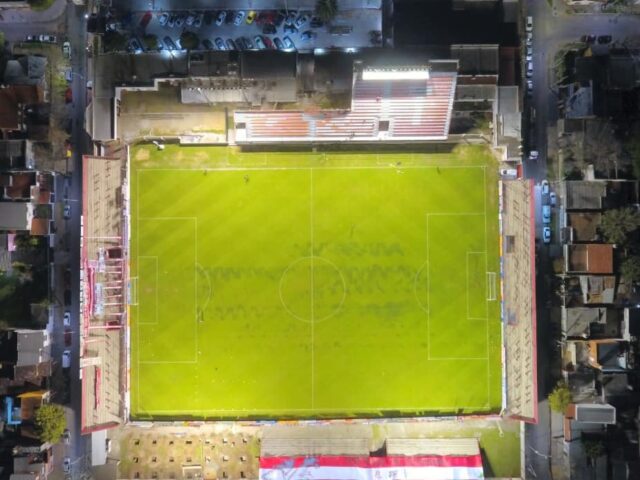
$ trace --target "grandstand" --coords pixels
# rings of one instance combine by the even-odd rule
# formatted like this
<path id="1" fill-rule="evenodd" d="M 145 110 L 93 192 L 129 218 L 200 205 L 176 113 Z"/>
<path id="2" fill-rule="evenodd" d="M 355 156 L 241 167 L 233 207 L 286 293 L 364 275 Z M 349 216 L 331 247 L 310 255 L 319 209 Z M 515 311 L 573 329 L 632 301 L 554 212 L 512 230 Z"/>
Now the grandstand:
<path id="1" fill-rule="evenodd" d="M 351 108 L 347 110 L 285 110 L 235 111 L 236 143 L 266 143 L 288 141 L 305 142 L 370 141 L 422 141 L 445 140 L 448 134 L 456 85 L 457 73 L 448 71 L 435 71 L 430 65 L 399 70 L 371 69 L 354 69 Z"/>

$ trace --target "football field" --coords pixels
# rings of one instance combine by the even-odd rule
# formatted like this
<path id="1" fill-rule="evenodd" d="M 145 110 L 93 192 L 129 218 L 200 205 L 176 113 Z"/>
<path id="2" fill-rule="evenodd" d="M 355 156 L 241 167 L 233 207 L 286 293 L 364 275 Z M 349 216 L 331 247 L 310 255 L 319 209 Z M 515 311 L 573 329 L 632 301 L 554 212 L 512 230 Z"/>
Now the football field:
<path id="1" fill-rule="evenodd" d="M 162 151 L 144 144 L 130 150 L 130 368 L 131 417 L 136 418 L 301 418 L 423 415 L 499 411 L 501 404 L 501 339 L 497 167 L 485 149 L 470 147 L 443 154 L 409 153 L 324 152 L 248 153 L 225 147 L 168 147 Z"/>

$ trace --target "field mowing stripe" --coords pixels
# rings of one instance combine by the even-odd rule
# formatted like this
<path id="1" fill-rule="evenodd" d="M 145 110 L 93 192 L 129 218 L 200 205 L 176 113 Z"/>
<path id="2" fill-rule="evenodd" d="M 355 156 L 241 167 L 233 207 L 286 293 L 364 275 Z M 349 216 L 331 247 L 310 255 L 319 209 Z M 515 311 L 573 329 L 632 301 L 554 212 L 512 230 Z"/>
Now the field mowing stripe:
<path id="1" fill-rule="evenodd" d="M 420 165 L 403 165 L 399 166 L 392 164 L 383 166 L 379 165 L 363 166 L 316 166 L 312 167 L 306 166 L 266 167 L 226 167 L 204 168 L 144 168 L 138 169 L 138 172 L 147 171 L 171 171 L 169 172 L 184 171 L 190 172 L 195 171 L 255 171 L 277 171 L 314 169 L 321 170 L 390 170 L 417 169 L 484 169 L 484 166 L 454 165 L 442 166 Z"/>
<path id="2" fill-rule="evenodd" d="M 485 294 L 485 317 L 479 317 L 471 316 L 470 299 L 470 278 L 471 280 L 469 269 L 469 255 L 485 255 L 485 260 L 488 252 L 468 251 L 466 253 L 466 297 L 467 303 L 467 319 L 472 320 L 487 321 L 489 315 L 488 308 L 488 304 L 486 301 L 486 291 Z M 488 289 L 487 285 L 484 286 Z"/>
<path id="3" fill-rule="evenodd" d="M 347 411 L 364 412 L 362 413 L 384 411 L 391 410 L 386 405 L 385 407 L 347 408 L 333 408 L 313 409 L 297 408 L 275 409 L 271 408 L 261 409 L 209 409 L 203 410 L 179 409 L 145 410 L 136 416 L 140 417 L 144 414 L 186 413 L 184 414 L 199 413 L 215 413 L 219 412 L 230 413 L 265 413 L 269 414 L 283 412 L 310 412 L 320 416 L 325 412 L 338 412 L 343 413 Z M 411 412 L 422 411 L 434 411 L 451 412 L 459 410 L 487 411 L 487 404 L 479 406 L 462 406 L 458 405 L 452 406 L 437 406 L 426 408 L 424 406 L 408 407 L 393 407 L 393 411 L 407 411 Z M 415 418 L 425 418 L 420 415 Z M 387 419 L 390 417 L 384 417 L 383 420 Z"/>
<path id="4" fill-rule="evenodd" d="M 489 360 L 490 354 L 489 325 L 488 316 L 485 324 L 486 334 L 486 344 L 487 366 L 487 404 L 490 405 L 491 394 L 490 381 L 491 376 L 490 369 L 491 360 Z M 485 251 L 488 253 L 488 237 L 487 216 L 487 197 L 488 193 L 487 189 L 486 166 L 483 169 L 483 188 L 484 210 L 485 236 Z M 488 254 L 485 258 L 485 271 L 489 271 L 488 260 Z"/>
<path id="5" fill-rule="evenodd" d="M 138 321 L 139 325 L 158 325 L 158 306 L 159 298 L 158 300 L 159 280 L 159 276 L 158 272 L 159 268 L 158 261 L 158 256 L 138 256 L 137 260 L 138 274 L 140 267 L 140 259 L 147 258 L 151 258 L 155 260 L 155 283 L 154 287 L 155 293 L 155 322 L 146 322 Z M 138 299 L 138 307 L 137 305 L 139 319 L 140 317 L 139 297 Z M 139 286 L 139 276 L 138 278 L 138 288 Z M 139 296 L 139 292 L 137 292 L 138 296 Z"/>
<path id="6" fill-rule="evenodd" d="M 313 409 L 314 403 L 314 382 L 315 384 L 314 358 L 315 354 L 314 349 L 315 338 L 314 315 L 315 292 L 314 287 L 314 221 L 313 198 L 313 168 L 309 168 L 310 178 L 310 191 L 309 195 L 310 213 L 310 254 L 311 276 L 310 283 L 311 331 L 311 406 Z"/>

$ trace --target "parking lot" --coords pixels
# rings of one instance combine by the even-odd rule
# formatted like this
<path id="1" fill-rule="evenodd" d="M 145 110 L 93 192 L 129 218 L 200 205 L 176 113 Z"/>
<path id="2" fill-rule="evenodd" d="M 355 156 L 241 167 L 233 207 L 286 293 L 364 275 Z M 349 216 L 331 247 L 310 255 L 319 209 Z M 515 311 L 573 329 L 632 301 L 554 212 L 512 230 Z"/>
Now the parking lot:
<path id="1" fill-rule="evenodd" d="M 140 52 L 145 49 L 142 39 L 145 35 L 156 35 L 160 49 L 165 50 L 182 49 L 179 40 L 184 31 L 193 32 L 199 39 L 198 49 L 222 50 L 273 49 L 307 51 L 318 49 L 353 49 L 381 46 L 382 12 L 377 9 L 356 9 L 342 11 L 329 25 L 325 25 L 309 11 L 288 10 L 287 12 L 271 10 L 249 11 L 231 11 L 225 10 L 136 12 L 124 21 L 112 21 L 107 27 L 117 29 L 134 40 L 129 42 L 129 50 Z"/>

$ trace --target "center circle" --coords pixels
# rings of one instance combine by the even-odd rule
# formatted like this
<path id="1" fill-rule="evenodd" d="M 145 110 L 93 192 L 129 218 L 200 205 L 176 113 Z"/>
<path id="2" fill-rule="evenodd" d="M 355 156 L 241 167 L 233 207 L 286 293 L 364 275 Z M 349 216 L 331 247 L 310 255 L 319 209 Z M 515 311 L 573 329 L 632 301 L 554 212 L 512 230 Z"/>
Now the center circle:
<path id="1" fill-rule="evenodd" d="M 338 267 L 333 263 L 325 258 L 313 256 L 299 258 L 289 265 L 284 271 L 280 280 L 279 293 L 281 301 L 286 311 L 296 319 L 307 322 L 319 322 L 330 318 L 338 313 L 341 308 L 346 296 L 346 286 L 344 278 Z"/>

